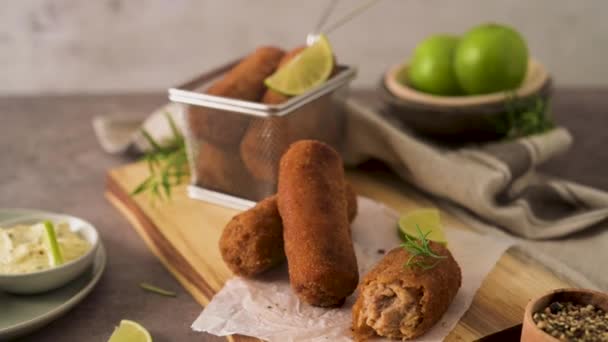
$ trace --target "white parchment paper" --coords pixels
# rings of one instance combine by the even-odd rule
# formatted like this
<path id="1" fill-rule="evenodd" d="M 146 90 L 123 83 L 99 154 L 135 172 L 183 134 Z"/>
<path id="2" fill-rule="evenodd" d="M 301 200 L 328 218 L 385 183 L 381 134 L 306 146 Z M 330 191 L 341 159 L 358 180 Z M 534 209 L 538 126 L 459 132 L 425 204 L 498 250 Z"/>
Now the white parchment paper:
<path id="1" fill-rule="evenodd" d="M 251 336 L 270 341 L 350 341 L 351 309 L 357 293 L 348 298 L 343 307 L 338 309 L 316 308 L 300 302 L 290 288 L 286 266 L 272 271 L 258 281 L 236 277 L 228 281 L 223 288 L 212 300 L 192 325 L 192 329 L 220 336 L 239 334 Z M 441 341 L 453 328 L 468 308 L 487 273 L 492 269 L 499 258 L 512 243 L 448 227 L 446 232 L 452 254 L 461 267 L 463 279 L 462 286 L 446 314 L 429 332 L 415 341 Z M 401 244 L 396 232 L 398 215 L 395 211 L 369 199 L 358 197 L 359 213 L 352 225 L 353 239 L 361 278 L 383 257 L 383 253 L 391 250 Z"/>

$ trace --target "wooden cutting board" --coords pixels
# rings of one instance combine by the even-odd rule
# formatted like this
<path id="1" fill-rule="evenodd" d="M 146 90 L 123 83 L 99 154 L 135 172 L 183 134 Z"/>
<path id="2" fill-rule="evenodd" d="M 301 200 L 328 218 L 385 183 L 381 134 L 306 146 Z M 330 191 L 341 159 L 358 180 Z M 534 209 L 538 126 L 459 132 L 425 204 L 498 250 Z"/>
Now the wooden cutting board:
<path id="1" fill-rule="evenodd" d="M 232 275 L 223 262 L 218 247 L 218 241 L 223 227 L 237 211 L 186 197 L 186 185 L 175 188 L 171 202 L 153 201 L 145 194 L 134 197 L 128 195 L 148 174 L 146 164 L 136 163 L 112 170 L 108 173 L 106 195 L 109 201 L 125 215 L 152 251 L 203 307 Z M 445 341 L 471 341 L 512 326 L 521 323 L 525 306 L 530 298 L 553 288 L 576 286 L 571 280 L 559 278 L 549 269 L 524 254 L 514 246 L 506 252 L 484 281 L 470 308 Z M 412 189 L 385 170 L 348 170 L 347 176 L 359 195 L 365 196 L 383 203 L 401 212 L 434 205 L 415 193 Z M 442 211 L 442 220 L 447 228 L 468 229 L 466 225 L 447 213 Z M 245 341 L 254 339 L 233 335 L 232 341 Z"/>

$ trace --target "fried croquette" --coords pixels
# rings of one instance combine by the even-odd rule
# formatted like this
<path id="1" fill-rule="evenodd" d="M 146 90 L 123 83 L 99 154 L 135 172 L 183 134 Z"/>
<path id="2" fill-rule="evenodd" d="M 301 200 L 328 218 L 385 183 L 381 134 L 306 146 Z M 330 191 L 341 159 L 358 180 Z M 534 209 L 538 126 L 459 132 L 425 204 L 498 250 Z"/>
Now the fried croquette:
<path id="1" fill-rule="evenodd" d="M 318 140 L 326 143 L 335 148 L 338 147 L 340 141 L 343 135 L 344 127 L 344 114 L 338 110 L 333 101 L 334 101 L 332 94 L 327 94 L 297 109 L 288 116 L 288 126 L 291 141 L 296 141 L 306 139 Z"/>
<path id="2" fill-rule="evenodd" d="M 196 183 L 201 186 L 214 190 L 247 198 L 252 198 L 255 192 L 254 183 L 252 179 L 241 160 L 239 154 L 224 150 L 220 147 L 204 141 L 198 146 L 198 154 L 196 160 Z"/>
<path id="3" fill-rule="evenodd" d="M 213 95 L 248 101 L 260 101 L 266 89 L 263 81 L 274 72 L 285 52 L 275 47 L 264 46 L 257 49 L 234 67 L 221 79 L 208 88 L 205 93 Z M 187 118 L 191 133 L 198 139 L 203 139 L 219 146 L 237 148 L 251 120 L 249 115 L 190 105 L 187 111 Z"/>
<path id="4" fill-rule="evenodd" d="M 426 270 L 415 266 L 410 267 L 406 266 L 411 254 L 401 247 L 392 250 L 365 276 L 359 287 L 359 295 L 352 309 L 353 320 L 352 324 L 355 340 L 361 341 L 378 336 L 394 339 L 403 340 L 412 339 L 425 333 L 440 319 L 447 310 L 461 285 L 461 273 L 460 268 L 447 248 L 440 244 L 431 241 L 430 247 L 436 254 L 445 256 L 445 259 L 440 259 L 434 267 Z M 431 259 L 428 263 L 435 263 L 437 259 Z"/>
<path id="5" fill-rule="evenodd" d="M 278 172 L 278 165 L 280 158 L 289 146 L 290 142 L 287 121 L 287 117 L 269 117 L 267 118 L 254 119 L 251 123 L 240 145 L 240 154 L 245 165 L 255 179 L 273 183 L 277 178 Z"/>
<path id="6" fill-rule="evenodd" d="M 336 151 L 326 144 L 316 141 L 305 140 L 293 143 L 280 160 L 278 191 L 278 206 L 283 224 L 283 234 L 291 287 L 301 300 L 315 306 L 327 307 L 340 306 L 355 289 L 358 282 L 358 268 L 349 227 L 344 173 L 342 160 Z"/>
<path id="7" fill-rule="evenodd" d="M 276 202 L 276 196 L 272 196 L 259 202 L 256 206 L 233 217 L 223 230 L 219 245 L 223 259 L 232 272 L 238 275 L 246 277 L 252 277 L 282 263 L 285 259 L 283 243 L 283 228 Z"/>

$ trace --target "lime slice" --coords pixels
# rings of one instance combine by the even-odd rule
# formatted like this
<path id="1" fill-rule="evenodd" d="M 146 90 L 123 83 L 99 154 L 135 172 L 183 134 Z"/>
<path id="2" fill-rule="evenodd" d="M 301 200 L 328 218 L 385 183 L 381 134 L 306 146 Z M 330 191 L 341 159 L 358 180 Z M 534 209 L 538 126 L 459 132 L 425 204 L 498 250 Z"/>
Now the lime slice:
<path id="1" fill-rule="evenodd" d="M 122 320 L 119 326 L 115 329 L 108 342 L 152 342 L 152 339 L 148 331 L 142 326 L 136 322 L 128 320 Z"/>
<path id="2" fill-rule="evenodd" d="M 332 72 L 334 63 L 333 53 L 330 43 L 325 35 L 320 35 L 317 41 L 312 45 L 303 50 L 300 54 L 265 80 L 266 86 L 275 91 L 287 95 L 293 96 L 302 94 L 311 89 L 325 82 L 330 76 Z"/>
<path id="3" fill-rule="evenodd" d="M 49 257 L 51 266 L 58 266 L 63 264 L 64 260 L 62 254 L 61 249 L 57 240 L 55 229 L 53 224 L 49 221 L 45 221 L 43 222 L 45 233 L 45 239 L 47 244 L 47 248 L 49 251 Z"/>
<path id="4" fill-rule="evenodd" d="M 433 208 L 421 208 L 409 212 L 401 216 L 398 223 L 399 225 L 399 230 L 401 234 L 406 234 L 411 237 L 418 238 L 420 234 L 418 230 L 418 227 L 423 234 L 429 233 L 426 238 L 444 245 L 447 245 L 447 241 L 441 223 L 439 211 Z"/>

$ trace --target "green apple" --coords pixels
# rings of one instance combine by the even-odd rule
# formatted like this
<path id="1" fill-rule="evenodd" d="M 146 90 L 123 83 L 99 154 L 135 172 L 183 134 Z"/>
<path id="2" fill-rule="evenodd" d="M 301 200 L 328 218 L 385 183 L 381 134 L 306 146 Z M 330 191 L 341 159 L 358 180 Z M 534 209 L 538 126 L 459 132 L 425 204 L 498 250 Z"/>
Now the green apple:
<path id="1" fill-rule="evenodd" d="M 514 89 L 520 86 L 526 75 L 528 60 L 528 49 L 526 43 L 520 34 L 512 28 L 496 24 L 485 24 L 473 28 L 462 37 L 454 56 L 454 70 L 461 88 L 468 94 L 483 94 Z"/>
<path id="2" fill-rule="evenodd" d="M 407 70 L 405 68 L 397 74 L 397 81 L 403 84 L 408 84 L 417 89 L 424 92 L 439 95 L 457 95 L 462 93 L 455 75 L 453 68 L 453 57 L 459 41 L 458 37 L 451 35 L 434 35 L 419 43 L 415 49 Z"/>

